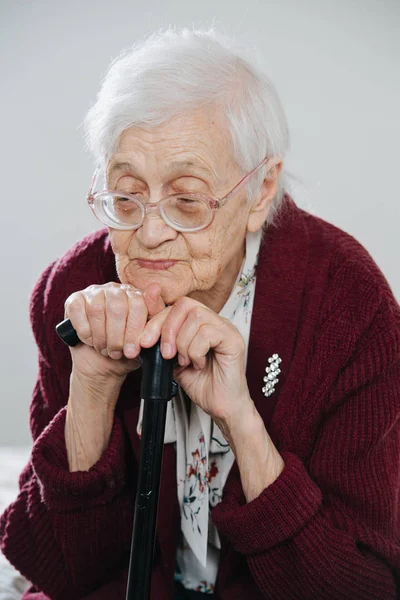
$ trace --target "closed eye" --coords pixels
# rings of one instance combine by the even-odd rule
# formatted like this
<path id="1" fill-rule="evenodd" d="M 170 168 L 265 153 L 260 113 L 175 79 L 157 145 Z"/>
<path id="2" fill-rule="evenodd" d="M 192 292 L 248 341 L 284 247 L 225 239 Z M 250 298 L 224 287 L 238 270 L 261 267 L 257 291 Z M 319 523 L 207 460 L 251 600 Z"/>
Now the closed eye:
<path id="1" fill-rule="evenodd" d="M 178 199 L 179 202 L 187 204 L 191 203 L 195 203 L 199 201 L 197 199 L 186 196 L 179 196 Z"/>

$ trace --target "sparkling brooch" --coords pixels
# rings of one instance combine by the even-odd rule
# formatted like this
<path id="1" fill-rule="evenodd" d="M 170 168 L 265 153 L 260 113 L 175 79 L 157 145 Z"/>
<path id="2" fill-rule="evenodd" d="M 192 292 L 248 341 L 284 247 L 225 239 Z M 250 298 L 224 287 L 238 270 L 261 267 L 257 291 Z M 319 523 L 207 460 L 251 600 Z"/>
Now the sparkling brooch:
<path id="1" fill-rule="evenodd" d="M 282 361 L 278 354 L 273 354 L 268 360 L 269 366 L 267 366 L 265 370 L 267 375 L 263 379 L 265 385 L 262 389 L 262 391 L 267 398 L 275 391 L 275 386 L 279 381 L 278 375 L 282 372 L 279 366 Z"/>

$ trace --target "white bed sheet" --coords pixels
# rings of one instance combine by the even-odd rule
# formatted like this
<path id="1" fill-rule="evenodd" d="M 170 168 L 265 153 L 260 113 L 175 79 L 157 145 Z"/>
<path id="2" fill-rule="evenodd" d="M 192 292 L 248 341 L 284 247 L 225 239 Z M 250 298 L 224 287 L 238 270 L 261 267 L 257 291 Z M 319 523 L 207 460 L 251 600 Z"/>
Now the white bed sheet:
<path id="1" fill-rule="evenodd" d="M 0 515 L 5 509 L 5 508 L 15 500 L 18 494 L 18 479 L 21 472 L 27 463 L 31 451 L 30 447 L 0 447 Z M 10 564 L 0 551 L 0 600 L 20 600 L 24 592 L 29 586 L 29 582 L 17 571 Z"/>

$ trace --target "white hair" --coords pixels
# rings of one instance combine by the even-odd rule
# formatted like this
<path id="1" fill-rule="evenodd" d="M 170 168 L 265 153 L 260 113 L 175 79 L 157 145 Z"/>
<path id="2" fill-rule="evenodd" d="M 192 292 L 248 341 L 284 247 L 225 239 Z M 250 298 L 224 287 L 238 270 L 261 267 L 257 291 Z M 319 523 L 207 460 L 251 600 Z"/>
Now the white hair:
<path id="1" fill-rule="evenodd" d="M 243 50 L 230 38 L 214 29 L 196 30 L 170 28 L 155 32 L 139 43 L 121 53 L 111 66 L 104 79 L 96 101 L 87 114 L 85 121 L 86 141 L 98 165 L 104 165 L 115 151 L 120 136 L 124 130 L 134 125 L 159 126 L 180 113 L 205 106 L 221 105 L 225 113 L 226 121 L 232 144 L 234 159 L 245 175 L 267 157 L 284 158 L 289 146 L 289 135 L 285 114 L 274 86 L 264 73 L 244 57 Z M 270 224 L 279 207 L 285 188 L 285 174 L 282 168 L 278 190 L 267 217 Z M 247 195 L 249 199 L 259 190 L 265 174 L 263 167 L 248 184 Z"/>

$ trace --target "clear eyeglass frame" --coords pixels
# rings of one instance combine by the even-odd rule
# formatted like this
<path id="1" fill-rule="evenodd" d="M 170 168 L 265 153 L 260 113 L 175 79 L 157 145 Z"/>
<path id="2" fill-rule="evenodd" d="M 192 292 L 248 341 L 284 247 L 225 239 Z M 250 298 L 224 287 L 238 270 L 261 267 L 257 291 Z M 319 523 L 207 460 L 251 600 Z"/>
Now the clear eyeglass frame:
<path id="1" fill-rule="evenodd" d="M 246 175 L 222 198 L 213 198 L 205 194 L 185 192 L 173 194 L 163 198 L 155 203 L 144 202 L 141 196 L 135 195 L 116 190 L 112 191 L 105 189 L 98 191 L 94 191 L 100 174 L 100 167 L 95 170 L 87 197 L 87 201 L 95 216 L 99 220 L 105 225 L 118 230 L 136 230 L 142 226 L 148 212 L 158 212 L 166 224 L 175 230 L 182 232 L 196 232 L 208 227 L 214 218 L 215 212 L 225 205 L 227 201 L 239 192 L 248 182 L 253 175 L 262 167 L 266 165 L 266 175 L 279 161 L 279 159 L 266 157 L 262 162 Z M 182 196 L 186 199 L 200 201 L 206 205 L 207 211 L 207 219 L 201 225 L 193 227 L 185 227 L 170 218 L 164 208 L 174 200 Z M 141 220 L 134 224 L 130 224 L 124 223 L 112 215 L 106 204 L 110 198 L 122 198 L 135 202 L 141 209 Z"/>

